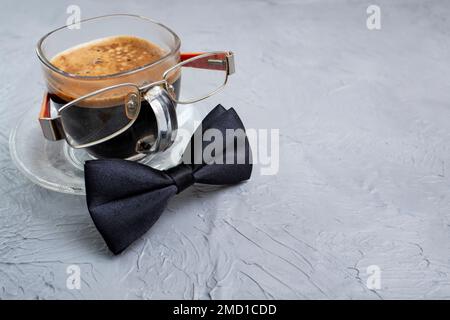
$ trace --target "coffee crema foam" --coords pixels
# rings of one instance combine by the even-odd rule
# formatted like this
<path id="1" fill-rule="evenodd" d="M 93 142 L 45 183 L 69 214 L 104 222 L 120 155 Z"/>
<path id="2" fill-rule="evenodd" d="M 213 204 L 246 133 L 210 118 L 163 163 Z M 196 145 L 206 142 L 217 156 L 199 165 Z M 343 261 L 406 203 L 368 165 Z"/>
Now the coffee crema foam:
<path id="1" fill-rule="evenodd" d="M 159 46 L 147 40 L 133 36 L 125 35 L 118 35 L 110 37 L 98 39 L 72 47 L 55 55 L 50 61 L 53 66 L 71 75 L 67 76 L 49 70 L 47 76 L 47 86 L 52 100 L 56 100 L 63 104 L 97 90 L 123 83 L 132 83 L 139 86 L 161 80 L 164 72 L 179 61 L 179 52 L 165 59 L 168 52 Z M 79 102 L 76 106 L 85 107 L 106 107 L 116 104 L 123 104 L 124 98 L 130 91 L 129 87 L 119 88 L 96 95 Z M 172 84 L 180 78 L 179 72 L 171 76 L 168 82 Z M 76 78 L 79 76 L 86 76 L 86 78 Z M 135 70 L 135 72 L 126 72 Z"/>
<path id="2" fill-rule="evenodd" d="M 79 76 L 106 76 L 137 69 L 141 67 L 155 62 L 162 58 L 166 53 L 164 49 L 146 40 L 132 36 L 114 36 L 100 39 L 85 43 L 61 52 L 51 59 L 51 64 L 62 71 Z"/>

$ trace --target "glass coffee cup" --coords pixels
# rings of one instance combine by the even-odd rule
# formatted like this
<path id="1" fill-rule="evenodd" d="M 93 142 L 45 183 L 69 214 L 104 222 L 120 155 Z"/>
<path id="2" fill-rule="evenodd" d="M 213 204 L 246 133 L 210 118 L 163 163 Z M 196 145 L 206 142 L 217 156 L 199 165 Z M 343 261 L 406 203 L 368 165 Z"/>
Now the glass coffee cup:
<path id="1" fill-rule="evenodd" d="M 130 83 L 141 86 L 160 80 L 165 71 L 180 61 L 180 39 L 173 31 L 161 24 L 140 16 L 119 14 L 98 17 L 81 21 L 79 29 L 68 26 L 61 27 L 45 35 L 38 43 L 37 53 L 42 65 L 49 97 L 53 105 L 57 110 L 67 103 L 92 92 L 103 88 L 126 83 Z M 72 74 L 56 67 L 51 61 L 55 56 L 71 48 L 75 48 L 81 44 L 88 44 L 99 39 L 108 39 L 120 35 L 131 36 L 147 40 L 162 51 L 161 57 L 155 61 L 123 72 L 116 72 L 103 75 Z M 118 135 L 106 141 L 87 147 L 88 153 L 97 158 L 131 158 L 139 156 L 135 146 L 140 139 L 155 135 L 157 123 L 154 112 L 149 108 L 142 107 L 132 126 L 128 128 Z M 110 94 L 87 102 L 71 109 L 70 121 L 66 121 L 65 125 L 74 137 L 81 137 L 99 122 L 94 118 L 117 117 L 118 110 L 123 110 L 123 101 L 116 99 Z M 172 77 L 171 87 L 178 96 L 180 85 L 180 78 Z M 141 103 L 144 105 L 150 103 L 144 99 Z M 173 118 L 174 110 L 170 110 L 170 114 Z M 112 61 L 102 61 L 107 65 Z M 172 120 L 168 118 L 165 122 Z"/>
<path id="2" fill-rule="evenodd" d="M 120 14 L 97 17 L 81 21 L 79 30 L 67 26 L 54 30 L 43 37 L 38 44 L 37 53 L 42 63 L 48 91 L 44 96 L 39 120 L 45 137 L 50 140 L 65 139 L 72 148 L 85 148 L 95 158 L 114 158 L 137 159 L 146 154 L 165 150 L 172 144 L 176 135 L 177 123 L 175 108 L 177 104 L 190 103 L 205 99 L 225 86 L 229 75 L 234 72 L 234 56 L 232 52 L 219 52 L 179 54 L 180 40 L 173 31 L 161 24 L 140 16 Z M 186 94 L 180 99 L 180 85 L 182 72 L 187 87 Z M 51 116 L 50 100 L 57 113 L 56 117 Z M 143 45 L 147 50 L 140 50 Z"/>

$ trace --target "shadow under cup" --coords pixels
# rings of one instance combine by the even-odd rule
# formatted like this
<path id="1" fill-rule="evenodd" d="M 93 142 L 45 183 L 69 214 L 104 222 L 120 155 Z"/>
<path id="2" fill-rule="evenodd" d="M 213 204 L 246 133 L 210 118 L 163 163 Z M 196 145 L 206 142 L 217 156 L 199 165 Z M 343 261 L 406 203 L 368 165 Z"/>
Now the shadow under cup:
<path id="1" fill-rule="evenodd" d="M 124 83 L 132 83 L 139 87 L 151 83 L 162 80 L 165 71 L 179 62 L 180 58 L 180 40 L 175 33 L 163 25 L 143 17 L 132 15 L 109 15 L 81 21 L 79 29 L 72 29 L 68 26 L 57 29 L 44 36 L 38 43 L 37 54 L 42 63 L 44 76 L 49 94 L 54 106 L 58 109 L 69 102 L 97 90 Z M 164 52 L 160 59 L 150 64 L 141 66 L 139 68 L 110 75 L 92 76 L 80 76 L 68 73 L 55 67 L 50 62 L 53 57 L 66 50 L 82 44 L 101 39 L 116 36 L 130 36 L 144 39 L 161 48 Z M 144 156 L 136 151 L 136 146 L 139 140 L 158 135 L 158 128 L 155 114 L 146 99 L 141 99 L 141 105 L 139 114 L 132 125 L 122 133 L 106 141 L 85 148 L 89 154 L 97 158 L 112 158 L 135 159 Z M 98 104 L 88 105 L 84 104 L 83 106 L 71 106 L 70 121 L 66 121 L 66 131 L 70 130 L 72 137 L 83 136 L 89 128 L 91 117 L 102 117 L 107 125 L 116 126 L 123 114 L 117 114 L 117 110 L 125 110 L 125 105 L 106 107 Z M 171 83 L 177 97 L 180 90 L 180 77 Z M 105 131 L 109 130 L 106 126 Z"/>

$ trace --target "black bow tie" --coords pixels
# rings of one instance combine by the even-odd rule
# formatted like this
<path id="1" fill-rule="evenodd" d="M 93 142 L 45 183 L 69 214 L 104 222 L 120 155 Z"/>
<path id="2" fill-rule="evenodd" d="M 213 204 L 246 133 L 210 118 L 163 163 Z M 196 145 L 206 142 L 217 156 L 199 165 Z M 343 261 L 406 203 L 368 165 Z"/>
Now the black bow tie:
<path id="1" fill-rule="evenodd" d="M 237 183 L 249 179 L 252 169 L 250 148 L 243 124 L 236 112 L 232 108 L 227 110 L 219 104 L 207 115 L 192 137 L 183 157 L 184 163 L 163 172 L 136 162 L 117 159 L 94 160 L 85 162 L 85 179 L 87 206 L 95 225 L 114 254 L 118 254 L 146 232 L 157 220 L 164 210 L 170 198 L 196 182 L 205 184 L 224 185 Z M 203 158 L 203 150 L 211 143 L 202 138 L 206 129 L 217 129 L 223 135 L 223 150 L 212 152 L 215 162 L 209 161 L 205 162 Z M 225 139 L 227 129 L 240 129 L 244 136 L 244 143 L 235 143 L 237 139 Z M 234 159 L 230 165 L 229 159 Z M 190 161 L 185 160 L 190 157 Z"/>

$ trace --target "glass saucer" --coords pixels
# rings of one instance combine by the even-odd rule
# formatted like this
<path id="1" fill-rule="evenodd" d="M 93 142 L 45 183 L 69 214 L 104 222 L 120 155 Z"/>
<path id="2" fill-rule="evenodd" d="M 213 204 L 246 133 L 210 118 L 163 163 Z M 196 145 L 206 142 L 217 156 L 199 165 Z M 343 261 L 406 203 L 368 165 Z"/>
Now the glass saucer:
<path id="1" fill-rule="evenodd" d="M 9 146 L 12 160 L 22 173 L 33 182 L 43 187 L 54 191 L 71 194 L 85 195 L 83 166 L 85 161 L 95 159 L 83 149 L 72 149 L 64 140 L 58 141 L 48 141 L 43 137 L 35 109 L 31 109 L 23 114 L 15 127 L 10 133 Z M 165 151 L 143 158 L 139 162 L 160 170 L 168 169 L 178 164 L 181 159 L 182 154 L 190 139 L 189 135 L 178 135 L 173 145 Z M 199 124 L 203 118 L 202 114 L 197 106 L 189 105 L 182 105 L 177 107 L 178 127 L 191 134 L 194 132 L 195 126 Z"/>

